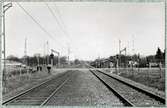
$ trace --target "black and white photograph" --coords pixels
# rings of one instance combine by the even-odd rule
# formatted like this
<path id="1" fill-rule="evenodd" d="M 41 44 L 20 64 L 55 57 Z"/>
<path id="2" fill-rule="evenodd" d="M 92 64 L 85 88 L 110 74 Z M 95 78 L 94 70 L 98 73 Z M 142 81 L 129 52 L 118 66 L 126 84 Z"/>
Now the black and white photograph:
<path id="1" fill-rule="evenodd" d="M 84 106 L 88 106 L 131 107 L 166 107 L 165 86 L 166 75 L 165 72 L 165 58 L 166 52 L 165 41 L 166 37 L 165 6 L 165 1 L 159 0 L 139 0 L 132 2 L 132 0 L 121 0 L 117 2 L 107 1 L 82 1 L 77 0 L 73 1 L 33 1 L 9 1 L 1 0 L 1 13 L 0 53 L 1 88 L 2 99 L 1 97 L 2 106 Z"/>

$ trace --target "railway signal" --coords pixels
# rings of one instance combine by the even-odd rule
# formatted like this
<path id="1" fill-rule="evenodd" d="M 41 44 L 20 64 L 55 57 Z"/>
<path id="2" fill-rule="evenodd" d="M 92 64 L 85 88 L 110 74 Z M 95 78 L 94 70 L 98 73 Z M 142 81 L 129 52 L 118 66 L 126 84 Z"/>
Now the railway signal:
<path id="1" fill-rule="evenodd" d="M 53 68 L 53 64 L 54 54 L 53 53 L 50 54 L 51 61 L 51 65 Z"/>
<path id="2" fill-rule="evenodd" d="M 60 53 L 59 52 L 52 49 L 51 50 L 52 55 L 54 53 L 56 53 L 58 56 L 58 68 L 60 65 Z"/>
<path id="3" fill-rule="evenodd" d="M 127 67 L 127 62 L 126 62 L 126 54 L 128 53 L 126 52 L 126 47 L 124 49 L 120 50 L 120 54 L 123 52 L 125 52 L 125 67 Z M 121 65 L 121 62 L 120 62 L 120 65 Z M 122 56 L 120 55 L 120 56 Z M 121 59 L 121 57 L 120 58 Z M 121 60 L 120 60 L 121 61 Z"/>

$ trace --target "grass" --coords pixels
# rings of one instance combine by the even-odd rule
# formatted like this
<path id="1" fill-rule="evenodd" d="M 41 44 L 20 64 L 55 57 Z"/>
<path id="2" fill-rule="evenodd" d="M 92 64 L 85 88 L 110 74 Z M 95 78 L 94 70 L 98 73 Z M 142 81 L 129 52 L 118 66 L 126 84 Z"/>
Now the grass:
<path id="1" fill-rule="evenodd" d="M 119 75 L 126 78 L 130 79 L 134 81 L 145 85 L 159 90 L 165 92 L 165 69 L 162 69 L 161 72 L 159 68 L 150 68 L 152 69 L 146 68 L 140 68 L 138 71 L 138 68 L 134 68 L 133 70 L 131 69 L 120 69 L 119 71 Z M 116 70 L 114 69 L 112 69 L 112 72 L 116 74 Z"/>
<path id="2" fill-rule="evenodd" d="M 7 94 L 11 92 L 16 90 L 26 88 L 24 87 L 29 87 L 38 83 L 50 76 L 45 69 L 42 71 L 38 71 L 37 73 L 37 71 L 34 73 L 27 74 L 27 73 L 20 74 L 16 74 L 11 76 L 8 76 L 6 82 L 7 82 L 6 85 L 6 92 L 3 92 L 3 94 Z"/>

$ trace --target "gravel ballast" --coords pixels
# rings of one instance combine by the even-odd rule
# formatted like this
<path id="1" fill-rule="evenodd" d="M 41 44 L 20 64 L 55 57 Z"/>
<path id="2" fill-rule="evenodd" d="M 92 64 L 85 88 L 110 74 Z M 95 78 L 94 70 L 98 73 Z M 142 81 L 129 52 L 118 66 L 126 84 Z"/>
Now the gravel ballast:
<path id="1" fill-rule="evenodd" d="M 66 106 L 75 106 L 100 105 L 104 105 L 119 106 L 123 106 L 122 102 L 104 85 L 89 71 L 87 70 L 80 71 L 76 70 L 75 72 L 73 69 L 73 75 L 65 85 L 56 93 L 53 96 L 48 102 L 47 105 L 51 105 Z"/>
<path id="2" fill-rule="evenodd" d="M 109 85 L 115 89 L 120 93 L 127 99 L 132 102 L 135 106 L 165 106 L 160 102 L 158 101 L 153 98 L 152 98 L 147 95 L 132 88 L 113 78 L 110 77 L 100 72 L 95 71 L 96 74 L 101 78 Z"/>

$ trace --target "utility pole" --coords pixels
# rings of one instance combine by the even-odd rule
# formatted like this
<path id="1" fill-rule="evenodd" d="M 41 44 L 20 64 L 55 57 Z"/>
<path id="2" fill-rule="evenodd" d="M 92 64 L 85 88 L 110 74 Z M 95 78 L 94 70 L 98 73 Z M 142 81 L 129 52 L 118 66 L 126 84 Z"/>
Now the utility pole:
<path id="1" fill-rule="evenodd" d="M 100 54 L 98 57 L 98 68 L 100 68 Z"/>
<path id="2" fill-rule="evenodd" d="M 140 53 L 138 53 L 138 71 L 139 73 L 140 63 Z"/>
<path id="3" fill-rule="evenodd" d="M 125 68 L 127 68 L 127 48 L 125 48 Z"/>
<path id="4" fill-rule="evenodd" d="M 58 67 L 60 67 L 60 53 L 58 53 Z"/>
<path id="5" fill-rule="evenodd" d="M 134 36 L 132 36 L 132 72 L 133 70 L 134 60 L 133 55 L 134 57 Z M 134 75 L 134 71 L 132 74 Z"/>
<path id="6" fill-rule="evenodd" d="M 26 66 L 27 76 L 29 72 L 28 71 L 28 64 L 27 51 L 27 38 L 25 38 L 25 42 L 24 55 L 24 62 Z"/>
<path id="7" fill-rule="evenodd" d="M 46 57 L 45 50 L 45 44 L 44 42 L 43 51 L 43 66 L 45 63 L 45 55 Z"/>
<path id="8" fill-rule="evenodd" d="M 119 40 L 119 52 L 118 63 L 119 68 L 121 64 L 121 40 Z"/>
<path id="9" fill-rule="evenodd" d="M 134 36 L 132 36 L 132 54 L 134 55 L 135 52 L 133 51 L 135 51 L 134 46 Z"/>
<path id="10" fill-rule="evenodd" d="M 49 44 L 48 40 L 46 44 L 47 46 L 47 65 L 49 65 Z"/>
<path id="11" fill-rule="evenodd" d="M 1 5 L 2 9 L 2 12 L 3 26 L 2 25 L 3 29 L 3 34 L 2 32 L 3 36 L 3 45 L 4 49 L 3 47 L 4 62 L 3 76 L 3 84 L 4 92 L 6 92 L 6 82 L 7 84 L 6 79 L 6 41 L 5 37 L 6 39 L 5 30 L 5 13 L 11 6 L 12 8 L 12 3 L 10 3 L 4 4 L 4 1 L 1 1 L 2 7 Z"/>
<path id="12" fill-rule="evenodd" d="M 25 43 L 24 56 L 25 56 L 24 59 L 25 65 L 27 65 L 27 38 L 25 38 Z"/>
<path id="13" fill-rule="evenodd" d="M 0 29 L 0 71 L 3 72 L 2 67 L 2 41 L 3 31 L 4 30 Z M 0 13 L 1 11 L 0 16 L 1 16 L 0 19 L 1 17 L 0 25 L 2 25 L 3 13 L 3 1 L 1 1 L 0 4 Z M 3 76 L 4 78 L 4 73 L 1 78 L 3 79 L 2 83 L 3 89 L 4 87 L 4 81 L 3 83 L 4 79 Z M 1 89 L 2 91 L 4 90 L 2 89 Z M 2 96 L 2 95 L 1 94 L 1 96 Z"/>
<path id="14" fill-rule="evenodd" d="M 119 53 L 120 55 L 121 45 L 121 40 L 119 40 Z"/>
<path id="15" fill-rule="evenodd" d="M 125 54 L 125 65 L 124 65 L 126 68 L 126 46 L 124 49 L 120 50 L 120 55 L 124 50 Z"/>
<path id="16" fill-rule="evenodd" d="M 69 61 L 70 51 L 70 47 L 68 45 L 68 63 L 70 66 L 70 59 Z"/>

